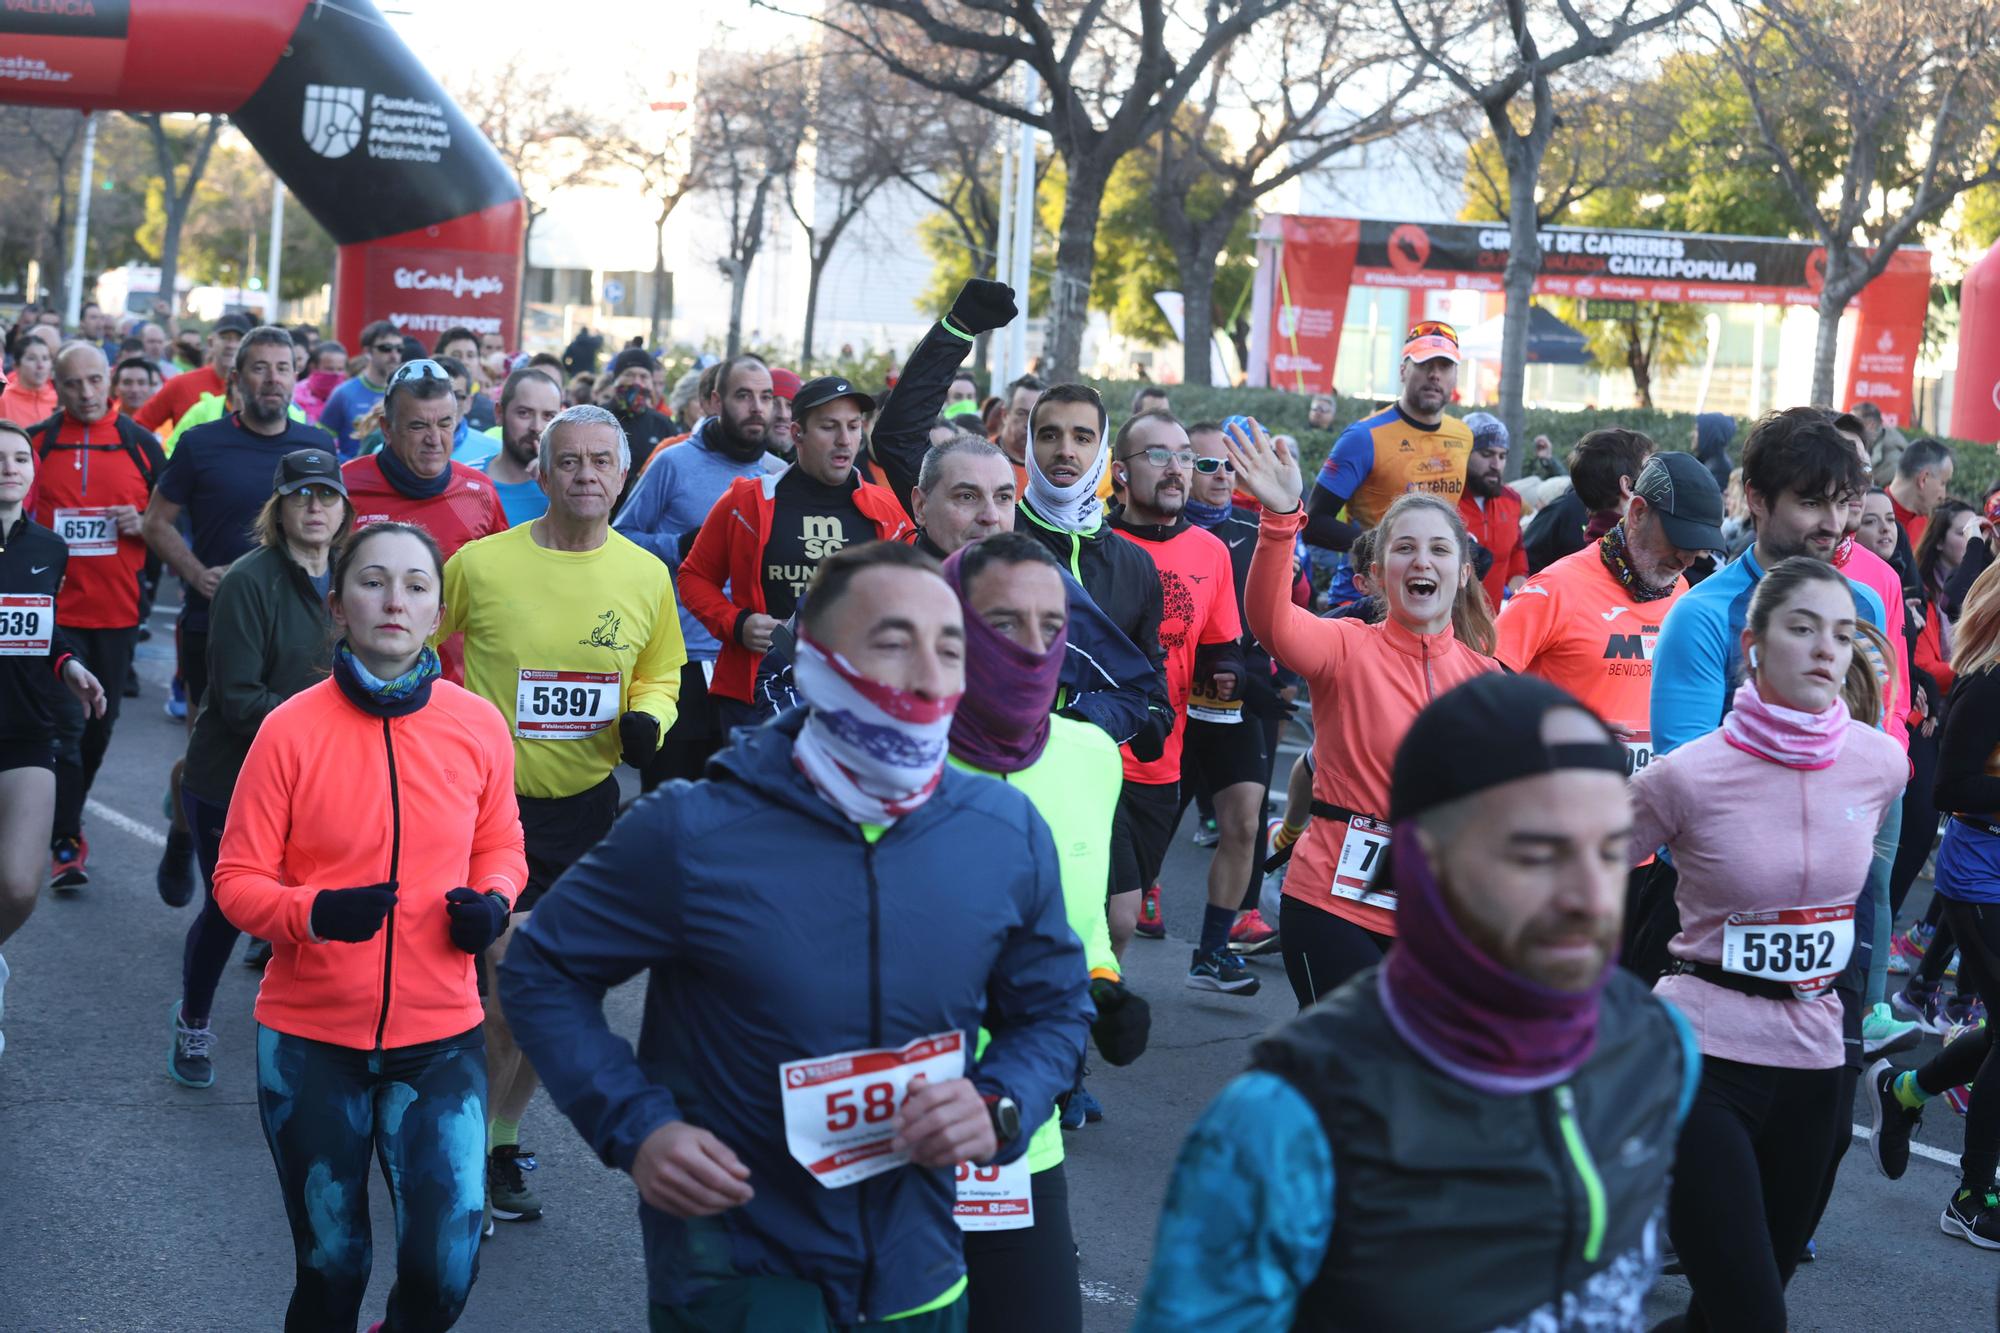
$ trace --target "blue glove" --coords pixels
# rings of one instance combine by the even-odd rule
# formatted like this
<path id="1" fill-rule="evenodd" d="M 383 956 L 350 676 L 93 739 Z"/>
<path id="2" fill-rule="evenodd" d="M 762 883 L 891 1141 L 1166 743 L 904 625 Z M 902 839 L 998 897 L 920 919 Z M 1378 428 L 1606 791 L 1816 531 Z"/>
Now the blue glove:
<path id="1" fill-rule="evenodd" d="M 454 946 L 467 954 L 480 955 L 505 932 L 511 910 L 505 899 L 495 892 L 480 893 L 470 887 L 455 887 L 445 894 L 451 940 Z"/>
<path id="2" fill-rule="evenodd" d="M 369 886 L 323 890 L 315 896 L 309 918 L 311 932 L 320 940 L 355 943 L 367 941 L 377 934 L 397 900 L 397 882 L 389 881 Z"/>

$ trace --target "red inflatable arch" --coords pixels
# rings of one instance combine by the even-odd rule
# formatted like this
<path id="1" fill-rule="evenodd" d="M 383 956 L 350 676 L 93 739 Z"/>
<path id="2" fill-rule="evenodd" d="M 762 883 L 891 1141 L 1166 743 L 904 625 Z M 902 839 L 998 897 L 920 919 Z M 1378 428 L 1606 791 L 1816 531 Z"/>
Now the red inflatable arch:
<path id="1" fill-rule="evenodd" d="M 387 317 L 424 342 L 453 324 L 502 333 L 508 347 L 518 346 L 516 287 L 521 276 L 524 205 L 514 177 L 492 147 L 366 0 L 10 0 L 0 8 L 0 101 L 81 109 L 226 114 L 339 246 L 334 305 L 335 333 L 352 349 L 366 320 Z"/>

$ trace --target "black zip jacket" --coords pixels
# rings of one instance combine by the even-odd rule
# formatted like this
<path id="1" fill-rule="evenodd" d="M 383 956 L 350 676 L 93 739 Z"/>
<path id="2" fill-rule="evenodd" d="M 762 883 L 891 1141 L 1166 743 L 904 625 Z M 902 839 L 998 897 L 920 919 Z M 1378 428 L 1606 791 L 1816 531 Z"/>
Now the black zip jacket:
<path id="1" fill-rule="evenodd" d="M 1163 651 L 1157 639 L 1164 602 L 1157 571 L 1149 557 L 1102 523 L 1090 534 L 1071 534 L 1038 517 L 1023 497 L 1017 508 L 1015 529 L 1039 540 L 1087 591 L 1095 604 L 1151 664 L 1153 677 L 1146 690 L 1147 725 L 1128 741 L 1134 757 L 1144 762 L 1160 757 L 1175 718 L 1166 686 Z M 929 443 L 928 432 L 946 398 L 952 378 L 972 346 L 937 323 L 911 353 L 893 390 L 884 402 L 871 435 L 871 449 L 885 483 L 907 508 Z"/>
<path id="2" fill-rule="evenodd" d="M 0 742 L 49 742 L 54 738 L 58 692 L 63 688 L 55 671 L 72 650 L 51 616 L 51 648 L 47 655 L 0 655 Z M 0 597 L 25 595 L 55 597 L 63 580 L 68 556 L 66 544 L 53 532 L 22 515 L 8 532 L 0 533 Z M 0 604 L 0 638 L 14 632 L 8 622 L 7 607 Z M 106 684 L 106 689 L 122 688 L 123 681 Z"/>
<path id="3" fill-rule="evenodd" d="M 1939 811 L 1971 815 L 1990 820 L 2000 818 L 2000 779 L 1992 776 L 1991 765 L 2000 748 L 2000 668 L 1960 674 L 1950 690 L 1941 727 L 1934 793 L 1935 806 Z"/>

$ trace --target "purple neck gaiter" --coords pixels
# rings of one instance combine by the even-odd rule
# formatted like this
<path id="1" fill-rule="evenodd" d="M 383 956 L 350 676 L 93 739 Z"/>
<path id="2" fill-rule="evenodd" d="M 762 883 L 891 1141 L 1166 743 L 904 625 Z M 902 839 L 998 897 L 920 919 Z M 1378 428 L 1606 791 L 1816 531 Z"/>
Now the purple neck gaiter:
<path id="1" fill-rule="evenodd" d="M 1398 823 L 1391 844 L 1397 895 L 1397 939 L 1378 975 L 1378 989 L 1393 1027 L 1430 1065 L 1452 1078 L 1491 1095 L 1517 1095 L 1552 1086 L 1571 1076 L 1591 1054 L 1596 1040 L 1599 997 L 1616 960 L 1607 959 L 1604 973 L 1587 992 L 1560 991 L 1525 979 L 1500 966 L 1467 938 L 1453 919 L 1417 837 L 1413 821 Z"/>
<path id="2" fill-rule="evenodd" d="M 949 737 L 950 754 L 962 762 L 989 773 L 1011 774 L 1031 766 L 1040 756 L 1046 744 L 1067 642 L 1067 627 L 1057 635 L 1044 653 L 1035 654 L 990 628 L 966 601 L 959 580 L 962 548 L 943 563 L 944 574 L 961 601 L 965 632 L 965 689 L 954 714 Z"/>

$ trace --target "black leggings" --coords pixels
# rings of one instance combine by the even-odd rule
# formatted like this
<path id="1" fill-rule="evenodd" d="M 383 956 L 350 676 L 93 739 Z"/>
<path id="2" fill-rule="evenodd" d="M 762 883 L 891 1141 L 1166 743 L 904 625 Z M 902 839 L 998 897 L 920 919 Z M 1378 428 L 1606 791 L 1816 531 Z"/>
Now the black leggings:
<path id="1" fill-rule="evenodd" d="M 1969 1082 L 1971 1091 L 1964 1127 L 1961 1173 L 1964 1186 L 1980 1192 L 1994 1184 L 1996 1164 L 2000 1164 L 2000 1058 L 1994 1057 L 1990 1022 L 1954 1040 L 1915 1072 L 1918 1086 L 1932 1096 Z M 1992 1015 L 2000 1016 L 2000 904 L 1944 900 L 1944 916 L 1960 944 L 1960 987 L 1970 982 Z"/>
<path id="2" fill-rule="evenodd" d="M 1026 1229 L 965 1233 L 962 1238 L 968 1279 L 969 1333 L 1014 1333 L 1026 1329 L 1038 1333 L 1082 1333 L 1079 1257 L 1068 1211 L 1066 1178 L 1061 1164 L 1030 1176 L 1035 1225 Z"/>
<path id="3" fill-rule="evenodd" d="M 1302 1011 L 1358 973 L 1379 963 L 1394 939 L 1380 935 L 1327 911 L 1286 896 L 1281 906 L 1279 927 L 1286 972 Z"/>
<path id="4" fill-rule="evenodd" d="M 1669 1229 L 1693 1293 L 1683 1328 L 1691 1331 L 1726 1330 L 1763 1333 L 1787 1328 L 1784 1293 L 1809 1234 L 1825 1171 L 1837 1137 L 1846 1132 L 1837 1107 L 1838 1068 L 1812 1070 L 1764 1067 L 1704 1056 L 1701 1085 L 1681 1132 L 1669 1200 Z"/>

